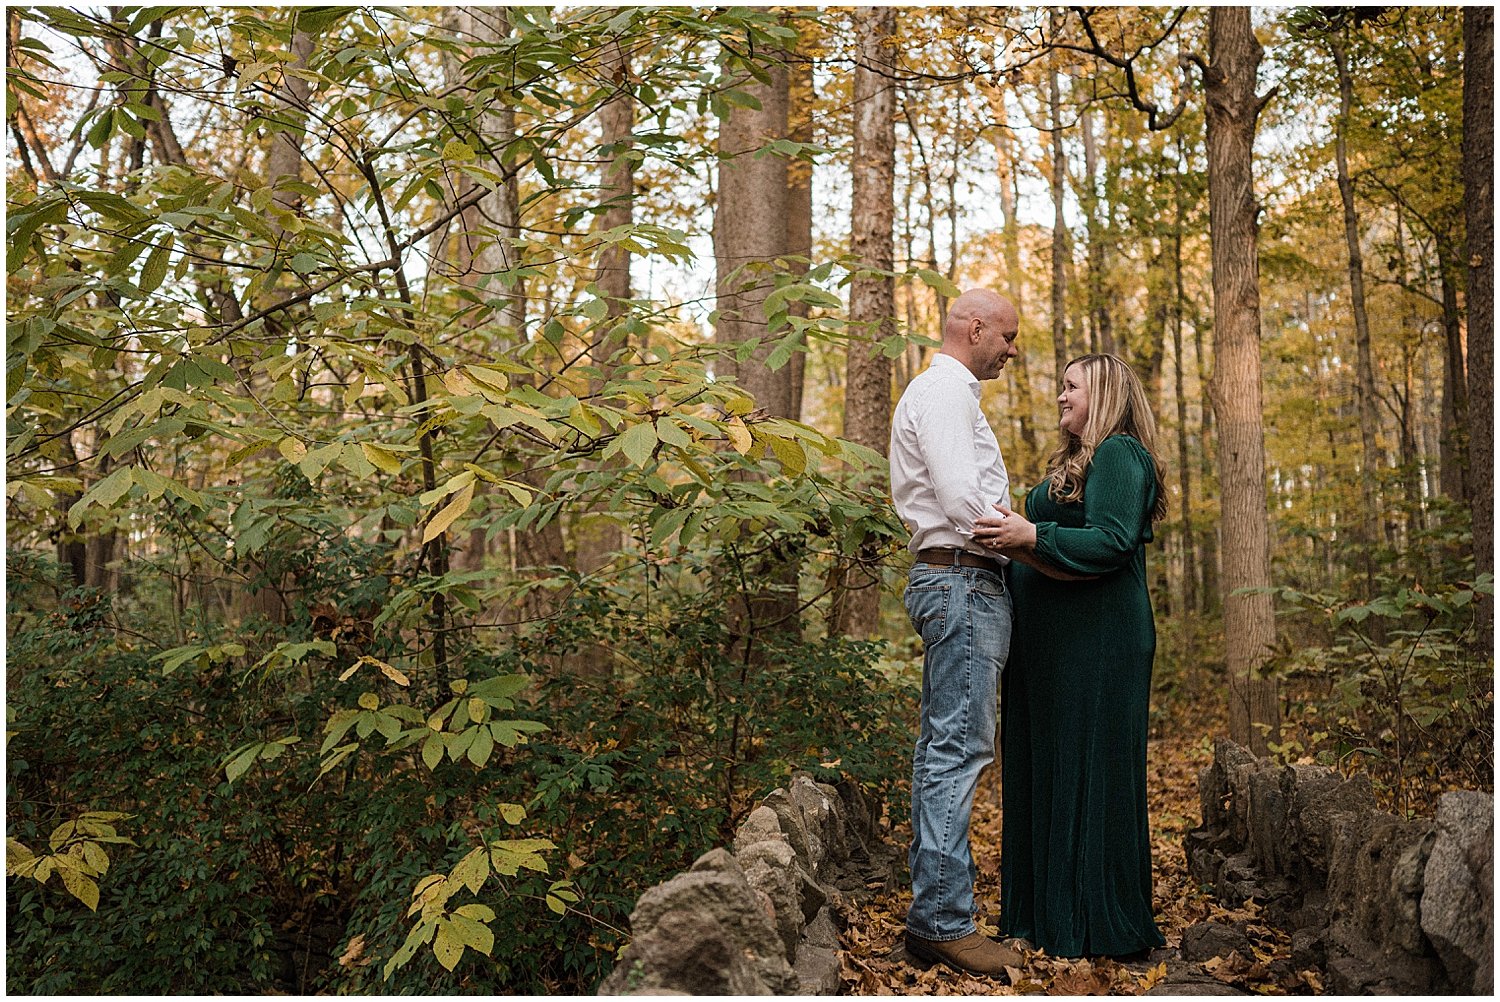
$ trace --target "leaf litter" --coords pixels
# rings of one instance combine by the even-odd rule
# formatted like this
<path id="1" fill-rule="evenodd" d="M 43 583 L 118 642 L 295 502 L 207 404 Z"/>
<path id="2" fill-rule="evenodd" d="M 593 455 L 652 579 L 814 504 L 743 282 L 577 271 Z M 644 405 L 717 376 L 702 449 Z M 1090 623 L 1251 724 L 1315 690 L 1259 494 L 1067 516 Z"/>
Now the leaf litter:
<path id="1" fill-rule="evenodd" d="M 1107 958 L 1052 958 L 1039 951 L 1026 951 L 1024 967 L 1007 969 L 1009 984 L 936 966 L 924 970 L 907 963 L 902 945 L 905 915 L 911 899 L 909 883 L 904 882 L 864 902 L 848 906 L 840 960 L 843 993 L 853 995 L 985 996 L 990 995 L 1140 995 L 1167 980 L 1173 971 L 1186 968 L 1250 994 L 1322 994 L 1323 988 L 1317 971 L 1297 971 L 1291 963 L 1289 936 L 1264 922 L 1254 901 L 1231 909 L 1202 890 L 1187 871 L 1182 840 L 1200 821 L 1196 776 L 1212 762 L 1212 735 L 1227 733 L 1221 699 L 1177 697 L 1153 720 L 1148 749 L 1148 795 L 1152 837 L 1154 906 L 1167 946 L 1140 962 L 1126 963 Z M 971 825 L 971 842 L 979 875 L 975 894 L 978 926 L 985 934 L 998 937 L 1001 818 L 997 769 L 982 776 Z M 1177 951 L 1185 929 L 1204 921 L 1233 926 L 1247 935 L 1253 956 L 1235 952 L 1197 964 L 1182 961 Z M 905 843 L 910 831 L 903 826 L 893 836 L 899 846 Z"/>

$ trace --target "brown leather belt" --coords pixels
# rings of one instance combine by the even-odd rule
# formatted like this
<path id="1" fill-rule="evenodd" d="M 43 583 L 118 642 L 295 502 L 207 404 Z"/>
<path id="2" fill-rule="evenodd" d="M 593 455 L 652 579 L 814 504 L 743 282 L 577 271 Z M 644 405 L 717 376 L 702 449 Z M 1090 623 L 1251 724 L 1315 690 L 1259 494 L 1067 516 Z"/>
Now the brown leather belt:
<path id="1" fill-rule="evenodd" d="M 918 551 L 915 558 L 920 562 L 938 566 L 949 566 L 954 565 L 981 568 L 1000 573 L 1003 566 L 998 561 L 962 550 L 946 548 L 932 548 Z"/>

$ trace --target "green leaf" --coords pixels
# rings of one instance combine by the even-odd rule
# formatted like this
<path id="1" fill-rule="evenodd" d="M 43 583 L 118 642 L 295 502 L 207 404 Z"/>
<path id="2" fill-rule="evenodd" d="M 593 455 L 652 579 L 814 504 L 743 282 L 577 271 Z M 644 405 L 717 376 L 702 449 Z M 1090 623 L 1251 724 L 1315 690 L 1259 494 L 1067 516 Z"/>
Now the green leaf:
<path id="1" fill-rule="evenodd" d="M 167 235 L 162 242 L 151 251 L 142 268 L 138 285 L 142 293 L 148 295 L 156 290 L 161 284 L 165 277 L 171 252 L 173 239 L 171 235 Z"/>
<path id="2" fill-rule="evenodd" d="M 231 760 L 224 766 L 227 779 L 230 783 L 234 782 L 247 771 L 256 759 L 263 746 L 262 742 L 253 742 L 239 750 Z"/>
<path id="3" fill-rule="evenodd" d="M 76 503 L 70 509 L 68 515 L 69 526 L 75 528 L 81 523 L 83 512 L 91 505 L 98 505 L 107 509 L 112 506 L 128 492 L 134 480 L 131 467 L 123 466 L 117 468 L 92 488 Z"/>
<path id="4" fill-rule="evenodd" d="M 546 896 L 546 902 L 549 909 L 560 915 L 565 914 L 567 905 L 577 903 L 580 899 L 579 895 L 571 889 L 573 885 L 571 881 L 565 880 L 560 880 L 553 883 Z"/>
<path id="5" fill-rule="evenodd" d="M 446 143 L 442 152 L 443 160 L 460 161 L 466 161 L 474 159 L 475 154 L 473 148 L 460 140 L 454 139 Z"/>
<path id="6" fill-rule="evenodd" d="M 321 778 L 341 763 L 351 754 L 359 748 L 358 742 L 352 742 L 334 749 L 332 753 L 324 759 L 317 778 Z"/>
<path id="7" fill-rule="evenodd" d="M 943 296 L 950 299 L 956 298 L 960 295 L 961 291 L 956 285 L 944 276 L 937 272 L 929 269 L 917 269 L 916 274 L 923 282 Z"/>
<path id="8" fill-rule="evenodd" d="M 444 750 L 443 742 L 440 734 L 433 732 L 424 741 L 421 754 L 423 762 L 430 771 L 434 771 L 441 761 Z"/>
<path id="9" fill-rule="evenodd" d="M 20 841 L 11 836 L 7 836 L 6 843 L 6 869 L 7 875 L 16 875 L 23 869 L 34 865 L 36 858 L 34 853 Z"/>
<path id="10" fill-rule="evenodd" d="M 89 130 L 85 137 L 88 144 L 96 150 L 101 149 L 108 140 L 113 128 L 114 108 L 107 108 L 97 116 L 93 126 Z"/>
<path id="11" fill-rule="evenodd" d="M 289 463 L 298 464 L 306 456 L 308 451 L 305 444 L 298 439 L 288 436 L 279 441 L 277 447 L 279 452 Z"/>
<path id="12" fill-rule="evenodd" d="M 692 449 L 693 441 L 687 430 L 679 423 L 670 417 L 665 416 L 657 418 L 655 427 L 658 438 L 664 443 L 683 449 Z"/>
<path id="13" fill-rule="evenodd" d="M 297 464 L 299 469 L 309 481 L 315 481 L 327 467 L 331 463 L 339 457 L 343 449 L 343 443 L 335 442 L 328 445 L 307 452 Z"/>
<path id="14" fill-rule="evenodd" d="M 533 721 L 517 720 L 502 720 L 491 722 L 489 726 L 494 739 L 506 747 L 513 747 L 527 742 L 526 734 L 544 731 L 548 729 L 545 724 Z"/>
<path id="15" fill-rule="evenodd" d="M 467 751 L 467 756 L 474 765 L 482 768 L 486 763 L 494 748 L 494 742 L 488 727 L 479 727 L 476 736 Z"/>
<path id="16" fill-rule="evenodd" d="M 361 448 L 369 462 L 378 469 L 391 474 L 400 474 L 402 467 L 402 461 L 397 455 L 380 446 L 369 443 L 361 443 Z"/>
<path id="17" fill-rule="evenodd" d="M 102 875 L 108 870 L 109 864 L 108 856 L 96 842 L 85 842 L 82 847 L 84 858 L 97 875 Z"/>
<path id="18" fill-rule="evenodd" d="M 619 439 L 619 451 L 623 452 L 633 465 L 644 468 L 649 460 L 658 440 L 656 429 L 651 422 L 644 422 L 631 426 Z"/>
<path id="19" fill-rule="evenodd" d="M 442 485 L 422 494 L 418 498 L 419 503 L 423 505 L 430 505 L 472 483 L 476 477 L 472 470 L 466 470 L 457 474 Z"/>

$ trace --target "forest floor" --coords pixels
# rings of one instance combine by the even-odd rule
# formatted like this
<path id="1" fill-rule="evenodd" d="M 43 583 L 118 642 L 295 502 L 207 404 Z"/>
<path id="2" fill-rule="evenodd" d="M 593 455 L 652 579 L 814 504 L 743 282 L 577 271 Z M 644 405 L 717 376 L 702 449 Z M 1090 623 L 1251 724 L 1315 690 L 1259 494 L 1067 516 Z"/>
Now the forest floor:
<path id="1" fill-rule="evenodd" d="M 1010 971 L 1010 983 L 958 973 L 939 966 L 924 971 L 906 963 L 902 943 L 904 919 L 910 900 L 909 883 L 866 901 L 844 932 L 841 958 L 844 993 L 855 995 L 1140 995 L 1164 981 L 1176 981 L 1185 967 L 1194 967 L 1194 978 L 1208 978 L 1216 994 L 1319 994 L 1321 989 L 1316 973 L 1293 970 L 1288 936 L 1260 922 L 1255 905 L 1234 909 L 1224 907 L 1199 888 L 1187 870 L 1183 837 L 1200 822 L 1196 775 L 1213 761 L 1212 735 L 1227 733 L 1220 697 L 1168 699 L 1154 717 L 1148 751 L 1155 911 L 1168 948 L 1154 953 L 1150 961 L 1126 964 L 1107 959 L 1056 959 L 1039 952 L 1027 953 L 1025 967 Z M 975 898 L 982 932 L 998 934 L 1001 818 L 998 781 L 991 771 L 982 778 L 971 826 L 971 840 L 979 873 Z M 1187 965 L 1176 953 L 1185 929 L 1203 921 L 1233 925 L 1247 933 L 1255 956 L 1214 957 L 1199 965 Z M 906 845 L 910 831 L 902 827 L 893 836 L 898 846 Z"/>

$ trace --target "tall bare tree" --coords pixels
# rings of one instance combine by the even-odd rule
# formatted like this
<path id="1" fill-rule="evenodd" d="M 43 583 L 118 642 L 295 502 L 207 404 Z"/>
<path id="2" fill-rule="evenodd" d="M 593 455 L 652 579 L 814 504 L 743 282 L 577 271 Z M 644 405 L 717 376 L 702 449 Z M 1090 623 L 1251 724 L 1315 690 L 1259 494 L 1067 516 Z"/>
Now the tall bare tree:
<path id="1" fill-rule="evenodd" d="M 1244 589 L 1267 589 L 1270 583 L 1268 523 L 1260 350 L 1260 308 L 1257 249 L 1259 207 L 1253 189 L 1253 146 L 1258 116 L 1272 94 L 1256 95 L 1256 74 L 1262 51 L 1246 7 L 1215 7 L 1209 15 L 1209 63 L 1201 65 L 1207 101 L 1207 146 L 1216 365 L 1209 389 L 1217 417 L 1222 526 L 1222 589 L 1232 738 L 1263 755 L 1278 733 L 1279 717 L 1275 680 L 1264 675 L 1262 667 L 1275 640 L 1274 614 L 1269 592 L 1244 593 Z"/>
<path id="2" fill-rule="evenodd" d="M 1493 572 L 1494 541 L 1493 510 L 1494 453 L 1493 448 L 1493 297 L 1494 293 L 1493 158 L 1494 154 L 1493 63 L 1494 24 L 1492 7 L 1466 7 L 1463 12 L 1464 47 L 1463 160 L 1468 252 L 1468 329 L 1470 468 L 1473 541 L 1477 573 Z M 1493 599 L 1484 599 L 1480 605 L 1481 638 L 1492 643 Z"/>
<path id="3" fill-rule="evenodd" d="M 787 364 L 773 370 L 766 362 L 774 348 L 764 303 L 773 286 L 770 270 L 788 251 L 789 172 L 787 158 L 765 150 L 770 144 L 788 138 L 790 73 L 784 53 L 756 54 L 763 60 L 753 73 L 747 68 L 737 87 L 754 102 L 734 102 L 720 124 L 718 189 L 713 228 L 718 313 L 716 342 L 728 350 L 755 341 L 755 346 L 741 359 L 732 350 L 722 353 L 718 365 L 754 396 L 757 409 L 774 418 L 793 415 L 793 368 Z M 768 630 L 797 632 L 797 557 L 774 541 L 763 553 L 736 555 L 736 572 L 744 582 L 743 605 L 730 610 L 736 637 L 748 662 L 755 656 L 756 640 Z"/>
<path id="4" fill-rule="evenodd" d="M 1052 154 L 1050 184 L 1054 213 L 1052 234 L 1051 301 L 1051 319 L 1056 383 L 1060 385 L 1068 359 L 1066 300 L 1068 251 L 1067 230 L 1064 212 L 1064 189 L 1066 174 L 1066 159 L 1063 144 L 1061 113 L 1061 94 L 1057 56 L 1055 52 L 1048 60 L 1048 103 L 1050 112 L 1051 144 Z M 1058 19 L 1054 14 L 1054 33 L 1057 29 Z"/>
<path id="5" fill-rule="evenodd" d="M 764 80 L 748 75 L 738 88 L 758 104 L 735 103 L 722 121 L 718 143 L 720 159 L 713 237 L 717 274 L 716 289 L 719 311 L 716 336 L 719 345 L 737 346 L 754 339 L 759 344 L 742 362 L 725 353 L 722 363 L 755 398 L 757 407 L 776 417 L 792 414 L 791 369 L 785 366 L 772 371 L 765 363 L 773 348 L 770 342 L 764 303 L 773 286 L 767 271 L 771 262 L 787 253 L 788 163 L 784 156 L 759 153 L 771 143 L 788 138 L 789 68 L 783 60 L 763 66 Z"/>
<path id="6" fill-rule="evenodd" d="M 894 253 L 895 94 L 890 47 L 896 24 L 896 9 L 889 7 L 863 7 L 855 9 L 856 60 L 854 76 L 851 226 L 853 255 L 862 271 L 851 283 L 849 313 L 850 326 L 843 431 L 845 438 L 884 454 L 888 448 L 891 406 L 891 366 L 879 343 L 895 334 Z M 863 638 L 874 636 L 878 630 L 880 570 L 872 552 L 857 552 L 842 568 L 842 580 L 835 593 L 835 631 Z"/>
<path id="7" fill-rule="evenodd" d="M 1378 418 L 1370 333 L 1365 293 L 1363 256 L 1360 244 L 1360 224 L 1348 162 L 1348 130 L 1353 108 L 1353 83 L 1343 42 L 1330 34 L 1328 44 L 1336 69 L 1340 99 L 1339 113 L 1335 120 L 1335 156 L 1337 181 L 1342 207 L 1356 345 L 1358 412 L 1362 451 L 1360 470 L 1361 509 L 1360 530 L 1363 544 L 1361 557 L 1366 597 L 1373 596 L 1375 588 L 1375 563 L 1373 550 L 1379 535 L 1375 474 L 1379 454 L 1376 433 Z"/>
<path id="8" fill-rule="evenodd" d="M 607 232 L 630 226 L 634 217 L 634 163 L 631 152 L 635 112 L 630 83 L 630 63 L 628 53 L 618 40 L 604 47 L 603 68 L 614 94 L 600 106 L 598 115 L 602 153 L 599 198 L 604 210 L 598 217 L 597 228 Z M 616 353 L 627 344 L 627 336 L 619 321 L 627 312 L 626 302 L 632 295 L 630 250 L 621 242 L 606 242 L 600 249 L 594 281 L 606 304 L 605 317 L 591 346 L 590 359 L 596 373 L 589 382 L 596 393 L 614 370 Z M 603 566 L 610 554 L 619 550 L 624 539 L 618 523 L 610 519 L 584 516 L 573 533 L 575 566 L 582 572 L 592 572 Z"/>
<path id="9" fill-rule="evenodd" d="M 788 163 L 788 195 L 786 252 L 789 256 L 789 271 L 804 276 L 809 268 L 812 251 L 813 165 L 804 159 Z M 790 65 L 788 122 L 789 138 L 796 143 L 811 144 L 813 140 L 813 121 L 815 108 L 814 61 L 804 50 L 808 40 L 799 39 L 799 50 Z M 790 359 L 792 402 L 787 416 L 800 420 L 802 416 L 807 354 L 797 350 Z M 810 314 L 806 300 L 798 300 L 788 304 L 789 316 L 804 319 Z"/>

